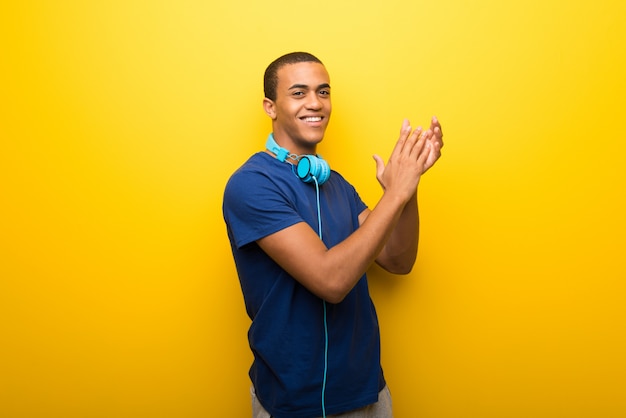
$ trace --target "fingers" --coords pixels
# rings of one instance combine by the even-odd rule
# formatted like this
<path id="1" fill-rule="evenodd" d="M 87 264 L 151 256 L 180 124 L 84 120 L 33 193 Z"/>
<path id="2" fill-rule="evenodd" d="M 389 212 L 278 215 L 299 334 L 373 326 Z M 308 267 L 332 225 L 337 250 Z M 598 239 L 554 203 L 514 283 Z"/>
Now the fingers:
<path id="1" fill-rule="evenodd" d="M 433 133 L 431 137 L 428 142 L 427 149 L 428 147 L 427 157 L 424 161 L 424 172 L 430 169 L 441 156 L 441 149 L 443 146 L 443 135 L 440 123 L 436 117 L 433 117 L 431 123 L 431 129 Z"/>
<path id="2" fill-rule="evenodd" d="M 424 152 L 429 145 L 428 145 L 433 134 L 433 131 L 430 129 L 424 131 L 422 127 L 418 127 L 412 134 L 407 142 L 407 144 L 405 147 L 409 152 L 409 154 L 413 160 L 418 159 L 420 155 Z"/>
<path id="3" fill-rule="evenodd" d="M 406 152 L 406 155 L 411 156 L 411 155 L 415 156 L 415 153 L 419 153 L 423 145 L 423 142 L 422 138 L 424 134 L 423 128 L 420 126 L 412 131 L 412 132 L 406 141 L 403 151 Z"/>
<path id="4" fill-rule="evenodd" d="M 402 125 L 400 133 L 402 135 L 406 132 L 410 132 L 411 129 L 409 120 L 408 119 L 404 119 Z"/>
<path id="5" fill-rule="evenodd" d="M 428 130 L 423 130 L 421 126 L 412 131 L 409 121 L 405 119 L 402 124 L 399 138 L 392 152 L 390 160 L 397 159 L 409 158 L 415 162 L 426 154 L 426 161 L 432 160 L 435 156 L 440 154 L 440 150 L 443 145 L 443 135 L 441 126 L 436 116 L 433 116 Z"/>
<path id="6" fill-rule="evenodd" d="M 427 155 L 430 151 L 430 144 L 433 133 L 431 129 L 424 131 L 419 131 L 414 132 L 417 140 L 412 150 L 411 154 L 416 160 L 420 161 L 425 154 Z"/>
<path id="7" fill-rule="evenodd" d="M 435 141 L 439 144 L 440 148 L 443 147 L 443 134 L 441 126 L 436 116 L 432 116 L 431 124 L 430 128 L 433 132 L 434 133 Z"/>
<path id="8" fill-rule="evenodd" d="M 398 140 L 396 143 L 392 152 L 392 155 L 396 155 L 402 152 L 408 137 L 411 132 L 411 128 L 410 123 L 408 119 L 404 119 L 403 121 Z"/>

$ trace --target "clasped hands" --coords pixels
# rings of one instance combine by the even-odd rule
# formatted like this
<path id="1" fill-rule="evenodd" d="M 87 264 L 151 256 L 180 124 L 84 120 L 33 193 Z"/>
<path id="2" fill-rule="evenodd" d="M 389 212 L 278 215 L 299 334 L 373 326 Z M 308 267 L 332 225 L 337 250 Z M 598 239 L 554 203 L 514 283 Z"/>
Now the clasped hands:
<path id="1" fill-rule="evenodd" d="M 429 129 L 423 130 L 421 126 L 412 131 L 409 121 L 404 119 L 399 138 L 386 165 L 378 155 L 372 156 L 376 162 L 376 177 L 385 192 L 395 192 L 400 193 L 402 197 L 408 199 L 414 194 L 422 174 L 432 167 L 440 157 L 443 144 L 443 135 L 440 123 L 437 118 L 433 116 Z"/>

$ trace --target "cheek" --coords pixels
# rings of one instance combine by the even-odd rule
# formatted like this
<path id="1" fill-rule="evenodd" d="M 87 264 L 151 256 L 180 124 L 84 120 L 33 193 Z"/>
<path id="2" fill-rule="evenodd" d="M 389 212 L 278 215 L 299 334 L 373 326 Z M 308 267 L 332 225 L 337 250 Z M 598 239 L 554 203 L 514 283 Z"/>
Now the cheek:
<path id="1" fill-rule="evenodd" d="M 291 106 L 282 106 L 279 111 L 280 115 L 284 117 L 288 117 L 290 118 L 295 116 L 298 112 L 298 107 L 293 105 Z"/>

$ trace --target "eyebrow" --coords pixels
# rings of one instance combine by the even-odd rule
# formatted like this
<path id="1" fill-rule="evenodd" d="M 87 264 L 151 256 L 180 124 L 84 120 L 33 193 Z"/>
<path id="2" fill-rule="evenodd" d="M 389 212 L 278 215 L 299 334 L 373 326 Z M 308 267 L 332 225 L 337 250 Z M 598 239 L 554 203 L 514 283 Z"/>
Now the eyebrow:
<path id="1" fill-rule="evenodd" d="M 300 89 L 306 89 L 310 86 L 303 84 L 294 84 L 287 90 Z M 317 88 L 317 89 L 330 88 L 330 85 L 327 83 L 323 83 L 325 84 L 320 84 Z"/>

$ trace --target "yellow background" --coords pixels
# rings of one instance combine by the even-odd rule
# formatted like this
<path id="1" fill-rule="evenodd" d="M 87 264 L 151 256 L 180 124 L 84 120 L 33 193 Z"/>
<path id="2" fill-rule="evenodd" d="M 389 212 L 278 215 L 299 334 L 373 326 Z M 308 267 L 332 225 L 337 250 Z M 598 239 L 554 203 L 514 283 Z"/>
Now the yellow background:
<path id="1" fill-rule="evenodd" d="M 404 117 L 417 126 L 436 114 L 443 124 L 446 143 L 442 160 L 424 177 L 419 191 L 422 228 L 418 265 L 408 277 L 394 277 L 373 266 L 369 279 L 381 322 L 384 364 L 398 418 L 626 417 L 626 256 L 626 175 L 624 162 L 626 150 L 626 3 L 621 0 L 575 1 L 387 1 L 323 0 L 317 2 L 95 1 L 4 1 L 0 7 L 0 417 L 247 417 L 250 413 L 247 370 L 251 361 L 246 338 L 248 323 L 221 215 L 222 190 L 229 175 L 252 153 L 262 148 L 271 124 L 261 110 L 263 69 L 278 55 L 295 50 L 308 50 L 323 59 L 332 77 L 334 115 L 320 154 L 355 185 L 370 206 L 380 197 L 371 154 L 389 155 Z"/>

